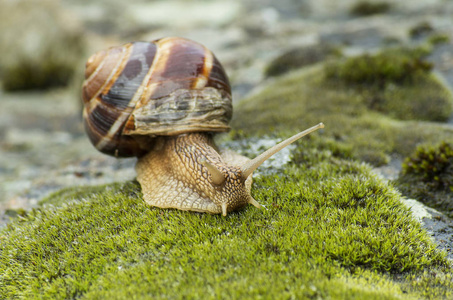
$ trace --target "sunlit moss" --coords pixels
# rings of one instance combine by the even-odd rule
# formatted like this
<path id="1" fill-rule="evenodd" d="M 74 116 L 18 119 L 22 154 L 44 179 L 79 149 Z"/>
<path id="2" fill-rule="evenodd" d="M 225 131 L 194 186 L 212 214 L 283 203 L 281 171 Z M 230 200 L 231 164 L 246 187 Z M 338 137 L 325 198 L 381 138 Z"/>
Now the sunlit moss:
<path id="1" fill-rule="evenodd" d="M 252 206 L 224 217 L 220 216 L 148 207 L 143 201 L 139 186 L 136 182 L 109 185 L 89 194 L 82 188 L 76 188 L 55 194 L 46 200 L 47 204 L 13 223 L 0 233 L 0 294 L 7 298 L 80 298 L 84 299 L 165 298 L 292 298 L 316 297 L 340 299 L 395 299 L 417 297 L 428 288 L 430 298 L 450 295 L 452 283 L 446 279 L 431 286 L 432 274 L 423 272 L 428 268 L 436 268 L 438 276 L 447 277 L 450 270 L 443 255 L 400 201 L 398 193 L 385 183 L 370 173 L 370 169 L 365 165 L 335 158 L 328 153 L 321 157 L 308 153 L 304 158 L 290 164 L 283 173 L 256 177 L 252 196 L 267 207 L 261 210 Z"/>

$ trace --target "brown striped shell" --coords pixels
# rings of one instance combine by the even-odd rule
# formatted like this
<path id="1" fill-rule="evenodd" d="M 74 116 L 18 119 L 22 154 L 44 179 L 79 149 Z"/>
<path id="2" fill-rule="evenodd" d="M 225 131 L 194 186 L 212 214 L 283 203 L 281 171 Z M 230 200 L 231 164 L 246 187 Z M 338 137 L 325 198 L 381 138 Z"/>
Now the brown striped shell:
<path id="1" fill-rule="evenodd" d="M 91 142 L 100 151 L 107 154 L 124 157 L 131 156 L 141 156 L 151 149 L 153 143 L 151 137 L 162 135 L 175 135 L 190 132 L 217 132 L 228 131 L 232 112 L 231 90 L 226 73 L 214 54 L 202 45 L 187 39 L 173 37 L 147 42 L 135 42 L 101 51 L 90 57 L 86 64 L 85 81 L 83 85 L 84 117 L 84 125 Z"/>

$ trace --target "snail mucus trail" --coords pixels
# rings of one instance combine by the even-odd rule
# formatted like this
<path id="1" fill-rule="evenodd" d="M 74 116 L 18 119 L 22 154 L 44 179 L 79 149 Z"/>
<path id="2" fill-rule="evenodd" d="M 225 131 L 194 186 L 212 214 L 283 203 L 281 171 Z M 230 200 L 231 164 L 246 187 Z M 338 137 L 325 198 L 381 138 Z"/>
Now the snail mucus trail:
<path id="1" fill-rule="evenodd" d="M 137 177 L 142 189 L 145 202 L 152 206 L 225 215 L 248 204 L 260 207 L 259 203 L 251 197 L 252 174 L 265 160 L 291 143 L 311 132 L 324 127 L 322 123 L 301 132 L 273 147 L 252 160 L 229 150 L 218 149 L 213 140 L 213 133 L 228 131 L 232 113 L 232 101 L 230 84 L 224 69 L 212 52 L 199 43 L 182 38 L 172 37 L 148 42 L 135 42 L 98 52 L 90 57 L 86 63 L 85 80 L 83 85 L 84 123 L 87 134 L 93 145 L 101 152 L 118 157 L 138 156 L 136 165 Z"/>

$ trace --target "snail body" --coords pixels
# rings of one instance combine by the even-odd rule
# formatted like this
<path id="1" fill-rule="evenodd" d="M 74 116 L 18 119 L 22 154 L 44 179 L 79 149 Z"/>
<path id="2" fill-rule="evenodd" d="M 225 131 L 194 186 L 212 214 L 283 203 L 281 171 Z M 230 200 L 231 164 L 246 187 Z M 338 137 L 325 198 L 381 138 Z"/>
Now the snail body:
<path id="1" fill-rule="evenodd" d="M 224 215 L 228 212 L 239 208 L 249 203 L 259 206 L 250 195 L 252 181 L 251 176 L 244 181 L 241 177 L 241 169 L 234 164 L 247 163 L 248 159 L 233 152 L 219 153 L 210 134 L 200 133 L 178 135 L 174 137 L 161 138 L 156 149 L 138 160 L 136 167 L 138 179 L 141 184 L 144 198 L 152 206 L 164 207 L 203 212 L 220 213 L 225 210 Z M 217 183 L 213 173 L 209 171 L 209 167 L 214 167 L 222 173 L 220 179 Z M 221 205 L 226 205 L 225 209 Z"/>
<path id="2" fill-rule="evenodd" d="M 322 123 L 285 141 L 252 160 L 228 150 L 219 151 L 213 140 L 213 133 L 228 131 L 232 112 L 231 88 L 225 71 L 212 52 L 200 44 L 186 39 L 173 37 L 149 42 L 135 42 L 101 51 L 91 56 L 87 62 L 82 96 L 84 103 L 83 113 L 85 129 L 93 145 L 103 153 L 119 157 L 138 156 L 136 167 L 137 178 L 142 188 L 144 199 L 149 205 L 165 208 L 172 208 L 225 215 L 248 204 L 261 207 L 250 195 L 253 171 L 269 157 L 300 137 L 323 126 Z"/>

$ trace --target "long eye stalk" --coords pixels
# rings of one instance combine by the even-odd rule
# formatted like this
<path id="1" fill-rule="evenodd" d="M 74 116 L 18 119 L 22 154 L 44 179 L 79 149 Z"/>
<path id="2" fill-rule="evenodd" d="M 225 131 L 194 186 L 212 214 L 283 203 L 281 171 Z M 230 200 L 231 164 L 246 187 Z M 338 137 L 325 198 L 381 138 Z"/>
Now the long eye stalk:
<path id="1" fill-rule="evenodd" d="M 241 168 L 242 172 L 242 177 L 245 181 L 253 172 L 255 170 L 263 163 L 273 155 L 286 147 L 297 140 L 310 133 L 316 130 L 324 127 L 324 123 L 319 123 L 319 124 L 297 134 L 278 144 L 269 149 L 247 163 Z"/>

